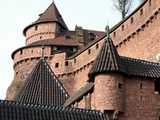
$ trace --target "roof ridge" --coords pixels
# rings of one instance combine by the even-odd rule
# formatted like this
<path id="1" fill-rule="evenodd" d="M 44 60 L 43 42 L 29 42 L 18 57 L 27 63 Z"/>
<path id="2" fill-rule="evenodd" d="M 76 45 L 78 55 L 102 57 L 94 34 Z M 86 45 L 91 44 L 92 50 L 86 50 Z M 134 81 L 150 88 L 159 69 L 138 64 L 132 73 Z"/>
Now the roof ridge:
<path id="1" fill-rule="evenodd" d="M 53 77 L 57 78 L 57 79 L 54 80 L 59 83 L 63 89 L 67 96 L 68 98 L 69 96 L 69 95 L 65 88 L 64 87 L 60 80 L 58 80 L 58 78 L 56 76 L 49 65 L 45 59 L 43 59 L 44 62 L 47 68 Z"/>

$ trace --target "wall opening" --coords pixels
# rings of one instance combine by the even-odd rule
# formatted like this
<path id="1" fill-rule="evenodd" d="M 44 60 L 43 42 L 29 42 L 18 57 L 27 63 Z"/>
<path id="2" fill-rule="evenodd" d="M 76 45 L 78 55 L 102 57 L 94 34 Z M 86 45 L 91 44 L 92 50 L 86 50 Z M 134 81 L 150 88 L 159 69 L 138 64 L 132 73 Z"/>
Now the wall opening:
<path id="1" fill-rule="evenodd" d="M 68 66 L 69 64 L 67 60 L 65 63 L 65 66 Z"/>
<path id="2" fill-rule="evenodd" d="M 155 86 L 155 94 L 160 94 L 160 80 L 158 79 L 157 79 L 154 84 Z"/>
<path id="3" fill-rule="evenodd" d="M 149 0 L 149 6 L 151 6 L 152 2 L 153 1 Z"/>
<path id="4" fill-rule="evenodd" d="M 122 27 L 121 28 L 123 32 L 124 29 L 124 25 L 122 25 Z"/>
<path id="5" fill-rule="evenodd" d="M 58 68 L 59 67 L 59 63 L 56 63 L 55 66 L 55 68 Z"/>
<path id="6" fill-rule="evenodd" d="M 37 31 L 38 30 L 38 26 L 36 25 L 35 27 L 35 31 Z"/>
<path id="7" fill-rule="evenodd" d="M 143 9 L 140 10 L 140 15 L 143 15 Z"/>
<path id="8" fill-rule="evenodd" d="M 88 49 L 88 54 L 92 53 L 91 52 L 91 49 Z"/>
<path id="9" fill-rule="evenodd" d="M 100 48 L 99 47 L 99 44 L 96 44 L 96 49 Z"/>
<path id="10" fill-rule="evenodd" d="M 133 17 L 131 17 L 131 24 L 132 24 L 134 20 L 133 21 Z"/>

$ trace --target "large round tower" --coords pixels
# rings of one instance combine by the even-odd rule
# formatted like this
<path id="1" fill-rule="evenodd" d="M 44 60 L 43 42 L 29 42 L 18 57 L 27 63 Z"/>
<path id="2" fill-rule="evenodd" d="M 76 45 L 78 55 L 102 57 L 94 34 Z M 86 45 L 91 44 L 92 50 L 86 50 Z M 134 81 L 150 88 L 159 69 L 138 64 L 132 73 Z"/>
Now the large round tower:
<path id="1" fill-rule="evenodd" d="M 49 39 L 53 39 L 59 35 L 64 33 L 64 32 L 68 31 L 68 29 L 63 19 L 54 3 L 52 3 L 46 10 L 45 12 L 39 15 L 39 19 L 38 20 L 34 22 L 30 25 L 25 28 L 23 32 L 26 38 L 26 43 L 27 45 L 32 43 L 38 41 Z"/>
<path id="2" fill-rule="evenodd" d="M 28 75 L 32 70 L 35 65 L 39 60 L 41 56 L 41 49 L 43 45 L 44 47 L 44 54 L 47 61 L 56 75 L 64 73 L 65 67 L 66 56 L 68 56 L 76 52 L 79 46 L 79 43 L 75 40 L 71 39 L 71 37 L 66 37 L 71 35 L 73 31 L 69 31 L 65 23 L 56 6 L 53 2 L 41 15 L 40 13 L 38 20 L 37 20 L 30 25 L 25 28 L 23 32 L 25 37 L 26 37 L 26 45 L 16 50 L 12 53 L 12 58 L 14 62 L 14 79 L 7 91 L 6 98 L 6 99 L 11 100 L 12 100 L 15 95 L 22 85 L 26 79 Z"/>

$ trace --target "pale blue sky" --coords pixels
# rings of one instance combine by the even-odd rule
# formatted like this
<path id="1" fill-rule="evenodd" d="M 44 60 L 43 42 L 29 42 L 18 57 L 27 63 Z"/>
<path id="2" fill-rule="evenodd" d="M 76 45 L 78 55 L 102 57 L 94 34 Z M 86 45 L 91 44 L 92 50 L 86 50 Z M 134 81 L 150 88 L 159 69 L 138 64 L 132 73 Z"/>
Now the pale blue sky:
<path id="1" fill-rule="evenodd" d="M 37 19 L 39 14 L 43 12 L 50 4 L 53 1 L 51 0 L 1 0 L 0 9 L 0 37 L 1 41 L 0 48 L 0 99 L 4 99 L 7 88 L 10 84 L 13 79 L 13 65 L 11 57 L 11 53 L 16 49 L 25 45 L 25 39 L 22 33 L 23 29 L 28 25 Z M 117 23 L 120 19 L 119 13 L 115 9 L 112 4 L 112 0 L 55 0 L 55 2 L 69 29 L 73 30 L 75 26 L 76 25 L 83 26 L 83 28 L 99 30 L 104 30 L 105 26 L 109 24 L 112 26 Z"/>

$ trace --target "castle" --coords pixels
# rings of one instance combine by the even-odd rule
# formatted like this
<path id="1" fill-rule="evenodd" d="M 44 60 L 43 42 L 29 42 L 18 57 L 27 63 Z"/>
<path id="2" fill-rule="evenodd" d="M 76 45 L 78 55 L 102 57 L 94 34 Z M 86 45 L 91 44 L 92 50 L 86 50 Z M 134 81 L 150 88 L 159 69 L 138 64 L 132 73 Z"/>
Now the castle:
<path id="1" fill-rule="evenodd" d="M 123 120 L 160 120 L 160 84 L 159 80 L 160 76 L 160 67 L 159 63 L 156 63 L 156 57 L 160 51 L 160 36 L 159 32 L 160 6 L 160 0 L 145 0 L 134 12 L 111 29 L 107 27 L 105 32 L 85 29 L 79 26 L 75 26 L 75 31 L 70 31 L 64 21 L 55 4 L 53 3 L 41 14 L 39 15 L 39 19 L 34 22 L 25 28 L 23 32 L 26 39 L 26 45 L 14 51 L 12 55 L 12 58 L 14 62 L 14 79 L 7 92 L 6 100 L 19 102 L 21 106 L 26 104 L 61 105 L 65 108 L 59 108 L 62 110 L 62 114 L 66 115 L 66 108 L 71 107 L 71 116 L 76 108 L 83 108 L 83 110 L 76 113 L 77 117 L 83 113 L 88 114 L 85 110 L 91 110 L 90 112 L 92 119 L 88 116 L 88 120 L 97 119 L 101 118 L 100 120 L 106 119 Z M 77 120 L 82 119 L 74 117 L 73 119 Z M 43 109 L 41 107 L 35 109 Z M 61 113 L 56 113 L 60 116 Z M 11 105 L 16 103 L 12 102 Z M 51 110 L 48 107 L 47 110 Z M 95 110 L 99 112 L 94 112 Z"/>

